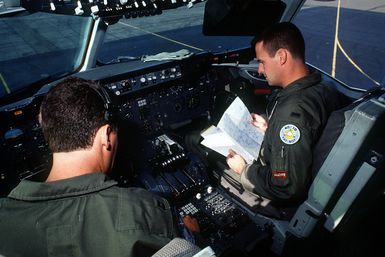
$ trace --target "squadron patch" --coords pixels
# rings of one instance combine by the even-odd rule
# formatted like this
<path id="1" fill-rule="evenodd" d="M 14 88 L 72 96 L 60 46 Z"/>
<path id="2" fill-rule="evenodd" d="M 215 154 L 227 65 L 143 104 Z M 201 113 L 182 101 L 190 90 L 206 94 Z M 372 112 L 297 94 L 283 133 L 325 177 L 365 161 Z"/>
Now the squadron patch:
<path id="1" fill-rule="evenodd" d="M 280 131 L 280 139 L 286 144 L 292 145 L 299 141 L 300 137 L 300 131 L 295 125 L 289 124 L 287 124 L 283 126 Z"/>

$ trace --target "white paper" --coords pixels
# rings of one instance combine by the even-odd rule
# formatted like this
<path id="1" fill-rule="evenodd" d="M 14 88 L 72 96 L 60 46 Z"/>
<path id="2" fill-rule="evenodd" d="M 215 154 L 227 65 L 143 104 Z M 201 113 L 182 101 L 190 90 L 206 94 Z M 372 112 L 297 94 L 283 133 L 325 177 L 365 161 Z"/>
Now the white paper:
<path id="1" fill-rule="evenodd" d="M 263 134 L 255 127 L 251 123 L 251 115 L 247 108 L 238 96 L 224 113 L 217 127 L 212 126 L 201 134 L 204 139 L 201 143 L 207 147 L 212 149 L 225 156 L 229 154 L 229 149 L 233 150 L 243 157 L 247 163 L 251 163 L 255 159 L 257 159 L 262 141 L 263 141 Z"/>

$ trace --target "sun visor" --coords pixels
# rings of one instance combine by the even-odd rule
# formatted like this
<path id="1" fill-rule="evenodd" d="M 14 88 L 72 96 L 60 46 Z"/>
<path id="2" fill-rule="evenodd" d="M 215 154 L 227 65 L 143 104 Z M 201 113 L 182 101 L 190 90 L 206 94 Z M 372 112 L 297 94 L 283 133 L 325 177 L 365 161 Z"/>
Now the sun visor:
<path id="1" fill-rule="evenodd" d="M 286 6 L 284 2 L 277 0 L 207 0 L 205 7 L 203 27 L 203 34 L 210 36 L 254 36 L 267 27 L 275 23 L 279 22 L 285 10 Z"/>

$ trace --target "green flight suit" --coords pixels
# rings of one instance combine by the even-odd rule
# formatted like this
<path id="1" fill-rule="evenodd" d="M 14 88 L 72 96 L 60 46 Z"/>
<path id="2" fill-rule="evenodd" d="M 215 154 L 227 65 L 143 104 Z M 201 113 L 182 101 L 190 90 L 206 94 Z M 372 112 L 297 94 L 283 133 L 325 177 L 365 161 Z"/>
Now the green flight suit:
<path id="1" fill-rule="evenodd" d="M 311 171 L 313 148 L 318 140 L 331 112 L 343 107 L 347 102 L 346 97 L 331 87 L 321 83 L 321 77 L 319 73 L 313 73 L 305 77 L 293 82 L 285 88 L 279 91 L 269 104 L 267 110 L 268 125 L 258 160 L 250 165 L 246 165 L 241 174 L 241 183 L 247 190 L 272 201 L 272 204 L 285 205 L 295 204 L 305 199 L 312 177 Z"/>
<path id="2" fill-rule="evenodd" d="M 164 199 L 139 188 L 118 188 L 115 181 L 109 180 L 103 173 L 95 173 L 58 181 L 41 183 L 23 180 L 7 197 L 0 200 L 0 254 L 7 257 L 18 256 L 115 256 L 149 256 L 166 244 L 175 236 L 175 229 L 169 203 Z"/>

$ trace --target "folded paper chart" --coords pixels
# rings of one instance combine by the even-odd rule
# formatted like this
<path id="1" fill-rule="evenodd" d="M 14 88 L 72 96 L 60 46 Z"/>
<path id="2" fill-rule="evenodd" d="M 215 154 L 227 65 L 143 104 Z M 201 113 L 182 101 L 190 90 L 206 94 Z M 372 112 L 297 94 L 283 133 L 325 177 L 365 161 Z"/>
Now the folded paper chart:
<path id="1" fill-rule="evenodd" d="M 233 150 L 243 157 L 247 163 L 251 163 L 258 158 L 260 147 L 263 140 L 264 134 L 258 129 L 251 124 L 251 114 L 245 105 L 238 96 L 227 109 L 222 116 L 217 126 L 212 126 L 205 130 L 201 135 L 204 138 L 201 144 L 225 156 L 229 154 L 229 149 Z"/>

